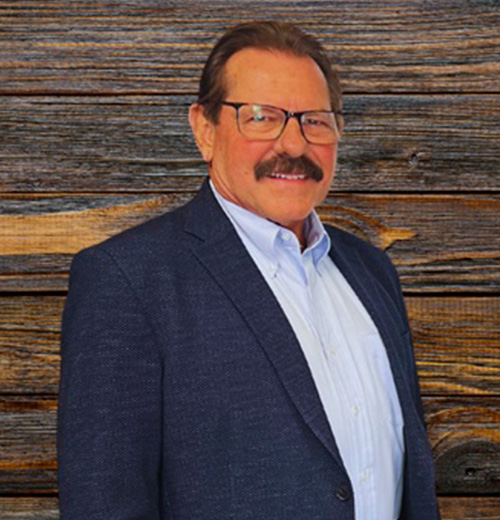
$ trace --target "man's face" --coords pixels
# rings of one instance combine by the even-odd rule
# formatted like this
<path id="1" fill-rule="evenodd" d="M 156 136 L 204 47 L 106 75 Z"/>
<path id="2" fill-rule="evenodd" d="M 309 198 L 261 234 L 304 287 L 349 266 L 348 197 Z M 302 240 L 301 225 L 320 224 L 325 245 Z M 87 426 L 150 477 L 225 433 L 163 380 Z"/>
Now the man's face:
<path id="1" fill-rule="evenodd" d="M 291 117 L 280 137 L 275 140 L 260 141 L 246 139 L 238 130 L 236 110 L 229 106 L 222 106 L 218 125 L 206 123 L 203 138 L 196 137 L 204 158 L 210 163 L 210 176 L 216 188 L 223 197 L 256 214 L 287 227 L 300 235 L 304 221 L 315 206 L 325 198 L 332 181 L 336 164 L 337 144 L 327 145 L 310 144 L 303 137 L 297 119 Z M 226 64 L 225 73 L 227 92 L 226 101 L 271 105 L 290 111 L 327 110 L 331 108 L 327 83 L 320 69 L 312 59 L 275 51 L 248 48 L 234 54 Z M 266 161 L 287 156 L 291 158 L 307 158 L 322 170 L 321 180 L 273 177 L 268 175 L 258 179 L 255 173 L 256 167 Z M 297 175 L 297 170 L 287 171 L 283 161 L 278 160 L 276 173 Z"/>

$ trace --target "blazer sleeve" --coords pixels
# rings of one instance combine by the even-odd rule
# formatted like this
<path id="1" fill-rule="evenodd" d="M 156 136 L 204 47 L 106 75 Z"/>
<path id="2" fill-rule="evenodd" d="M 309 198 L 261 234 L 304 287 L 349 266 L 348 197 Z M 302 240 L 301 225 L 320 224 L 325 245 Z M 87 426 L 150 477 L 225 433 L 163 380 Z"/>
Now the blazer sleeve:
<path id="1" fill-rule="evenodd" d="M 161 456 L 161 366 L 159 353 L 153 331 L 127 278 L 112 257 L 100 249 L 91 248 L 78 254 L 73 261 L 70 274 L 70 289 L 63 317 L 61 354 L 62 360 L 58 420 L 58 447 L 60 508 L 62 520 L 160 520 L 160 504 L 159 495 Z"/>

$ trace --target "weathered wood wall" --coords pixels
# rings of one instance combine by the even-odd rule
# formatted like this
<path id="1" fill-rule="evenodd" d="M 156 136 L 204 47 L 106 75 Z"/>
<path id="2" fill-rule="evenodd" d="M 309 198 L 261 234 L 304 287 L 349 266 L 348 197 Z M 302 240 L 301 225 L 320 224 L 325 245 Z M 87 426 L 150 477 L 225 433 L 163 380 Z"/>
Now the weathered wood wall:
<path id="1" fill-rule="evenodd" d="M 443 519 L 500 519 L 500 46 L 500 4 L 498 0 L 396 0 L 210 1 L 3 0 L 0 7 L 0 519 L 58 519 L 55 444 L 60 316 L 65 294 L 69 261 L 77 250 L 189 200 L 206 172 L 190 135 L 185 113 L 194 96 L 200 69 L 213 42 L 227 26 L 245 20 L 267 18 L 294 21 L 323 40 L 342 72 L 347 123 L 334 190 L 319 211 L 326 220 L 362 236 L 388 251 L 400 272 L 412 325 L 430 438 L 434 451 Z"/>

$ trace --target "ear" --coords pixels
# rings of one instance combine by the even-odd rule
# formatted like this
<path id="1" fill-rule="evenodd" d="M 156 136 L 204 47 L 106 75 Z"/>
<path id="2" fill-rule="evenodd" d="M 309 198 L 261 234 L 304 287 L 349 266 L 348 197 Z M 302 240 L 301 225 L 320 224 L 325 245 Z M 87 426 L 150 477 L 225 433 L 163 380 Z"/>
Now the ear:
<path id="1" fill-rule="evenodd" d="M 196 143 L 205 162 L 210 163 L 213 156 L 214 140 L 215 128 L 214 124 L 205 117 L 204 111 L 204 107 L 196 103 L 191 105 L 189 112 L 189 120 Z"/>

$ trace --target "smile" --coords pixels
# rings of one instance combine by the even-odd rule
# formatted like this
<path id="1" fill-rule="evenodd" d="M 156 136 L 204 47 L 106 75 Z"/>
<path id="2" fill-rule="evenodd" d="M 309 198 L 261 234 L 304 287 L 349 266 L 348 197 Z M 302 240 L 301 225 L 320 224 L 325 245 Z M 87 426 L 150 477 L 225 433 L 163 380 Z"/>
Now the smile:
<path id="1" fill-rule="evenodd" d="M 269 177 L 273 178 L 291 180 L 304 180 L 308 177 L 307 176 L 306 174 L 287 174 L 281 173 L 273 172 L 269 174 Z"/>

